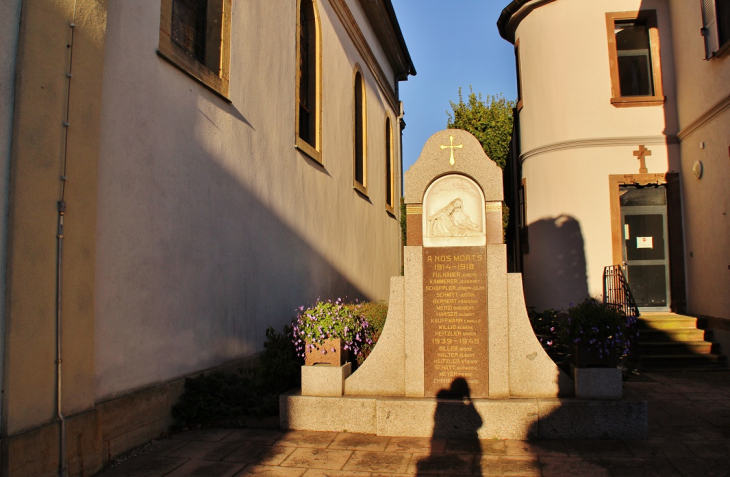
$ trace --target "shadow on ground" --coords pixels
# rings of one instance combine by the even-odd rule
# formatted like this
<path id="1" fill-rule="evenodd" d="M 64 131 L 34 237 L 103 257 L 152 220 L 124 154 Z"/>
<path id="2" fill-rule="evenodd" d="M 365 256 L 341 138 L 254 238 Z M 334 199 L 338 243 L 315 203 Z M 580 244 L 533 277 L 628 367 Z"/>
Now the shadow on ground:
<path id="1" fill-rule="evenodd" d="M 656 477 L 724 476 L 730 474 L 730 371 L 678 373 L 651 373 L 633 378 L 624 384 L 624 396 L 631 399 L 644 399 L 649 402 L 650 430 L 648 440 L 569 440 L 563 439 L 528 441 L 485 439 L 457 439 L 435 435 L 431 438 L 391 437 L 358 434 L 268 429 L 217 429 L 199 430 L 178 434 L 150 445 L 100 475 L 104 477 L 134 476 L 139 477 L 197 476 L 214 477 L 245 476 L 278 476 L 379 477 L 405 475 L 492 476 L 508 475 L 558 477 L 573 476 Z M 451 425 L 450 421 L 440 422 L 440 434 Z M 462 393 L 466 416 L 470 415 L 468 400 Z M 477 429 L 482 418 L 474 416 L 472 422 Z"/>

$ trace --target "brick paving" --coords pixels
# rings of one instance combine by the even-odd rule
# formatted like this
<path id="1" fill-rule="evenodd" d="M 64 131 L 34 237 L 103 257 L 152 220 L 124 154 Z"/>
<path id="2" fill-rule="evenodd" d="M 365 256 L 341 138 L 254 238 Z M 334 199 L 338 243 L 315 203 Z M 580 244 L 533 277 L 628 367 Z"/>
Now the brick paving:
<path id="1" fill-rule="evenodd" d="M 359 434 L 261 429 L 219 429 L 199 430 L 178 434 L 149 446 L 139 454 L 107 469 L 98 477 L 177 477 L 190 476 L 213 477 L 375 477 L 415 475 L 428 476 L 540 476 L 547 477 L 656 476 L 661 477 L 684 476 L 730 476 L 730 371 L 647 373 L 624 384 L 624 397 L 646 399 L 649 403 L 649 439 L 638 441 L 616 440 L 541 440 L 537 441 L 440 439 L 372 436 Z"/>

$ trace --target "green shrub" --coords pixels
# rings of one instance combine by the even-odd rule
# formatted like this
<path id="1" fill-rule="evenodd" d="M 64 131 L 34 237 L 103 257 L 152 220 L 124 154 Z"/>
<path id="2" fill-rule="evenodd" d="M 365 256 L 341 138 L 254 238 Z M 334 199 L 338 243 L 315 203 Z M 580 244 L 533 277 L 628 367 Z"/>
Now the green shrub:
<path id="1" fill-rule="evenodd" d="M 388 305 L 383 301 L 377 302 L 365 302 L 360 304 L 359 313 L 369 324 L 369 330 L 371 343 L 364 343 L 362 347 L 361 352 L 357 357 L 357 361 L 358 365 L 362 364 L 369 355 L 380 337 L 387 317 L 388 309 Z"/>
<path id="2" fill-rule="evenodd" d="M 570 343 L 587 343 L 589 349 L 596 349 L 600 356 L 607 358 L 613 356 L 620 358 L 630 354 L 638 336 L 637 322 L 636 317 L 631 316 L 627 317 L 621 311 L 594 298 L 588 298 L 582 302 L 568 309 L 568 317 L 566 325 L 566 334 Z"/>
<path id="3" fill-rule="evenodd" d="M 286 326 L 283 333 L 278 333 L 270 326 L 266 331 L 267 340 L 264 344 L 265 351 L 260 356 L 258 366 L 235 373 L 214 372 L 185 380 L 185 390 L 178 403 L 173 406 L 172 413 L 178 428 L 191 428 L 217 426 L 229 427 L 238 425 L 238 419 L 247 416 L 277 416 L 279 411 L 279 394 L 300 386 L 302 360 L 298 358 L 289 337 L 291 330 Z"/>
<path id="4" fill-rule="evenodd" d="M 546 352 L 554 362 L 564 369 L 569 368 L 569 359 L 571 355 L 571 347 L 565 333 L 565 325 L 567 316 L 557 310 L 549 309 L 538 313 L 534 308 L 528 308 L 528 315 L 535 334 Z"/>

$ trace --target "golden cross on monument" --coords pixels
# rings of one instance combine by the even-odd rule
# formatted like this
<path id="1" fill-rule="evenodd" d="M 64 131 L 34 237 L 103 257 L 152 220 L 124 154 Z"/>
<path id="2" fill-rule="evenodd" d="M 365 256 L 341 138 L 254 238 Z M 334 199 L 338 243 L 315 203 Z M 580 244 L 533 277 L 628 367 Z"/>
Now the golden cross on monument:
<path id="1" fill-rule="evenodd" d="M 651 156 L 652 154 L 651 150 L 646 149 L 644 145 L 640 145 L 638 151 L 633 151 L 633 155 L 637 157 L 640 162 L 640 168 L 639 173 L 648 173 L 648 170 L 646 166 L 645 159 L 646 156 Z"/>
<path id="2" fill-rule="evenodd" d="M 459 148 L 459 149 L 463 148 L 463 144 L 458 145 L 454 146 L 453 143 L 453 139 L 454 139 L 453 135 L 450 135 L 450 146 L 442 145 L 439 147 L 443 150 L 449 148 L 450 150 L 450 163 L 452 166 L 455 164 L 454 151 L 455 148 Z"/>

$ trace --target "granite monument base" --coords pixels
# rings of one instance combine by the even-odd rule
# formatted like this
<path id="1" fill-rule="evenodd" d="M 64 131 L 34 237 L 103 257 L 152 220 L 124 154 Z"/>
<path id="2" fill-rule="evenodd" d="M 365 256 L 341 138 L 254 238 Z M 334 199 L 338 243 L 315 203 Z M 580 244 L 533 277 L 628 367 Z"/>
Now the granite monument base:
<path id="1" fill-rule="evenodd" d="M 526 440 L 531 439 L 646 439 L 648 432 L 648 411 L 646 401 L 602 401 L 552 398 L 474 399 L 469 402 L 427 398 L 353 396 L 334 397 L 302 396 L 298 390 L 280 396 L 280 425 L 282 429 L 361 433 L 385 436 L 502 439 Z"/>

